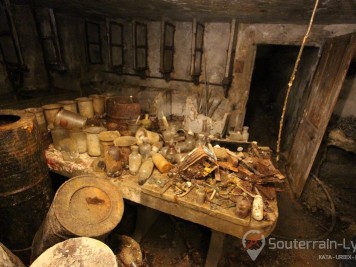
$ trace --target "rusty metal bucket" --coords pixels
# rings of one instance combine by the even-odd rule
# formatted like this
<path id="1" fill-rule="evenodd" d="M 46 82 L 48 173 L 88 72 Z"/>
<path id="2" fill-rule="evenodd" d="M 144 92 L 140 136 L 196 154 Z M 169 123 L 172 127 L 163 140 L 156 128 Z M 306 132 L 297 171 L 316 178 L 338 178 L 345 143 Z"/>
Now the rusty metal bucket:
<path id="1" fill-rule="evenodd" d="M 136 120 L 137 118 L 141 113 L 141 107 L 137 100 L 136 99 L 132 97 L 120 96 L 115 96 L 117 97 L 113 97 L 106 100 L 106 104 L 108 121 L 113 122 L 115 122 L 119 124 L 125 124 L 127 128 L 127 123 L 133 120 Z"/>
<path id="2" fill-rule="evenodd" d="M 119 191 L 109 180 L 88 175 L 74 177 L 67 181 L 58 189 L 48 213 L 40 228 L 37 232 L 32 245 L 32 251 L 31 260 L 36 259 L 43 251 L 57 243 L 61 242 L 69 238 L 82 236 L 91 237 L 100 240 L 104 240 L 107 235 L 116 227 L 121 220 L 124 209 L 123 199 Z"/>

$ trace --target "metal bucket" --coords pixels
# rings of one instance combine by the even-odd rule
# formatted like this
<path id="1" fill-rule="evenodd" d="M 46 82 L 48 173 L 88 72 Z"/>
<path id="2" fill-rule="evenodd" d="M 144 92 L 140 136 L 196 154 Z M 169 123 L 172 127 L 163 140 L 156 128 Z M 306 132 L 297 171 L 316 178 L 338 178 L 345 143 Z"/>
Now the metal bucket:
<path id="1" fill-rule="evenodd" d="M 31 259 L 33 260 L 39 256 L 43 251 L 57 243 L 73 237 L 84 236 L 91 237 L 102 240 L 114 229 L 121 220 L 124 209 L 123 199 L 118 189 L 109 180 L 87 175 L 74 177 L 67 181 L 58 189 L 46 218 L 37 233 L 33 242 Z"/>
<path id="2" fill-rule="evenodd" d="M 31 264 L 31 267 L 35 267 L 54 266 L 58 267 L 77 266 L 84 266 L 107 267 L 117 267 L 118 265 L 116 257 L 112 250 L 104 243 L 95 239 L 90 238 L 86 237 L 79 237 L 77 238 L 72 238 L 57 244 L 46 250 L 36 261 Z"/>
<path id="3" fill-rule="evenodd" d="M 141 113 L 141 107 L 140 105 L 135 98 L 131 97 L 121 96 L 118 96 L 107 99 L 106 105 L 108 121 L 113 122 L 115 122 L 121 124 L 126 124 L 126 130 L 127 128 L 127 123 L 133 120 L 136 120 L 137 118 Z"/>

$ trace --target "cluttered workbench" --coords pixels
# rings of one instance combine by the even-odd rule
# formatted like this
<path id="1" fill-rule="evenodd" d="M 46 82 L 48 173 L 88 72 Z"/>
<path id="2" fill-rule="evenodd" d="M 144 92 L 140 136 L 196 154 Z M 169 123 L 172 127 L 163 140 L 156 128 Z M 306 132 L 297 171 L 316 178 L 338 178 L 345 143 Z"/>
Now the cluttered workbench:
<path id="1" fill-rule="evenodd" d="M 64 159 L 62 152 L 50 145 L 46 151 L 46 158 L 49 169 L 64 176 L 69 177 L 85 174 L 90 174 L 100 177 L 105 177 L 118 187 L 124 198 L 147 207 L 208 227 L 212 230 L 210 245 L 206 261 L 206 266 L 216 266 L 219 260 L 225 235 L 228 234 L 242 239 L 248 230 L 257 230 L 266 237 L 274 230 L 278 216 L 278 210 L 275 190 L 273 183 L 283 181 L 284 177 L 273 166 L 267 151 L 256 147 L 249 152 L 232 153 L 229 149 L 222 148 L 218 150 L 214 149 L 218 154 L 218 160 L 209 160 L 209 151 L 207 147 L 194 149 L 181 164 L 177 164 L 169 173 L 162 173 L 156 168 L 142 186 L 137 175 L 133 175 L 124 170 L 119 177 L 108 177 L 105 171 L 99 168 L 100 164 L 100 158 L 92 157 L 85 153 L 81 154 L 74 160 L 69 161 Z M 263 198 L 263 213 L 261 218 L 254 218 L 251 205 L 253 198 L 258 194 Z M 205 177 L 198 177 L 190 166 L 198 167 L 199 159 L 205 166 Z M 218 181 L 208 178 L 209 174 L 214 173 L 219 175 Z M 185 175 L 189 175 L 194 179 L 188 179 Z M 239 158 L 241 164 L 237 164 Z"/>
<path id="2" fill-rule="evenodd" d="M 139 211 L 144 206 L 146 210 L 163 212 L 210 228 L 212 232 L 205 266 L 216 266 L 220 258 L 226 233 L 238 238 L 257 241 L 256 236 L 250 237 L 246 235 L 250 230 L 259 233 L 259 239 L 268 236 L 274 229 L 278 216 L 276 189 L 283 182 L 285 177 L 274 166 L 271 159 L 271 150 L 267 147 L 260 147 L 254 142 L 248 142 L 248 126 L 243 127 L 242 131 L 230 131 L 228 136 L 223 139 L 229 113 L 225 112 L 215 120 L 200 113 L 196 106 L 201 106 L 188 97 L 185 109 L 185 116 L 166 118 L 161 111 L 162 116 L 158 117 L 158 110 L 146 114 L 142 120 L 140 104 L 132 97 L 109 97 L 106 101 L 104 96 L 96 95 L 91 98 L 77 98 L 79 115 L 76 111 L 75 103 L 69 102 L 74 106 L 55 110 L 54 115 L 45 113 L 53 142 L 45 151 L 48 168 L 53 172 L 69 177 L 84 175 L 91 175 L 107 179 L 119 189 L 124 199 L 140 204 L 134 237 L 138 242 L 153 221 L 155 216 L 142 218 Z M 89 104 L 91 114 L 87 114 L 84 104 Z M 43 126 L 45 135 L 48 130 Z M 95 109 L 97 102 L 99 108 Z"/>

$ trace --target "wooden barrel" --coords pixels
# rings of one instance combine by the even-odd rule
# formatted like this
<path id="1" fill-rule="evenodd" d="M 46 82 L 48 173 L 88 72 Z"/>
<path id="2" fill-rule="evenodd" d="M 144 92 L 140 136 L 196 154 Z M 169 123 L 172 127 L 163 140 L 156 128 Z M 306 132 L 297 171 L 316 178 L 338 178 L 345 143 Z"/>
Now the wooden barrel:
<path id="1" fill-rule="evenodd" d="M 31 260 L 35 259 L 44 251 L 55 244 L 70 238 L 82 236 L 90 237 L 102 240 L 116 227 L 122 218 L 124 207 L 123 199 L 118 189 L 109 180 L 88 175 L 74 177 L 67 181 L 58 189 L 51 206 L 45 219 L 37 233 L 33 241 Z"/>
<path id="2" fill-rule="evenodd" d="M 18 110 L 0 110 L 0 220 L 0 241 L 22 259 L 25 263 L 29 261 L 29 256 L 33 238 L 37 230 L 44 218 L 49 208 L 52 198 L 52 190 L 42 144 L 42 139 L 37 122 L 33 114 Z"/>
<path id="3" fill-rule="evenodd" d="M 86 237 L 80 237 L 78 238 L 72 238 L 54 245 L 48 249 L 43 253 L 32 263 L 30 267 L 46 267 L 51 266 L 62 267 L 75 266 L 98 267 L 117 267 L 118 265 L 116 257 L 112 251 L 107 245 L 102 242 L 95 239 L 90 238 Z"/>

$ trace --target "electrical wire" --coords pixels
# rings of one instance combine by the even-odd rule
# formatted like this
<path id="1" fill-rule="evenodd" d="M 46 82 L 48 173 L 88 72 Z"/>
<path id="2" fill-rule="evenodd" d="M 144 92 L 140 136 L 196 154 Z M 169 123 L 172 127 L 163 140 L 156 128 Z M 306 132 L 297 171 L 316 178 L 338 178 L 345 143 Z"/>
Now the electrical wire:
<path id="1" fill-rule="evenodd" d="M 327 198 L 330 203 L 331 219 L 331 224 L 327 230 L 322 234 L 320 236 L 308 238 L 302 238 L 290 237 L 281 235 L 273 234 L 272 232 L 271 236 L 281 239 L 287 240 L 308 241 L 313 241 L 322 240 L 326 238 L 333 230 L 335 226 L 336 222 L 336 213 L 335 206 L 334 202 L 325 185 L 318 177 L 313 174 L 310 174 L 313 179 L 320 185 L 324 192 Z"/>
<path id="2" fill-rule="evenodd" d="M 320 0 L 316 0 L 315 3 L 314 8 L 312 13 L 307 31 L 304 36 L 298 55 L 295 63 L 294 68 L 290 77 L 290 79 L 288 83 L 288 87 L 285 99 L 280 120 L 279 130 L 277 142 L 276 155 L 277 153 L 276 159 L 278 163 L 279 160 L 280 146 L 283 129 L 283 124 L 287 106 L 288 100 L 290 93 L 295 77 L 298 68 L 302 53 L 304 49 L 305 44 L 310 32 L 319 1 Z"/>

